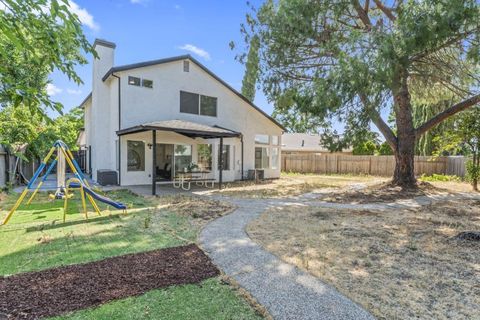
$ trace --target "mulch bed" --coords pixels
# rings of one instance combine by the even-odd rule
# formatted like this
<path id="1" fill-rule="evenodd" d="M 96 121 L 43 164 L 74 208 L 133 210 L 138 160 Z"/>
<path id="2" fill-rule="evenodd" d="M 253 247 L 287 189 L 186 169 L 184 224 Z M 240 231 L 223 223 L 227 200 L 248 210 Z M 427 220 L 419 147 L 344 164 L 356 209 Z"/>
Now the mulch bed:
<path id="1" fill-rule="evenodd" d="M 109 301 L 142 294 L 150 290 L 174 285 L 198 283 L 205 279 L 219 275 L 219 271 L 205 254 L 195 244 L 115 257 L 99 261 L 84 264 L 72 265 L 0 278 L 0 319 L 35 319 L 63 314 L 73 311 L 100 305 Z"/>

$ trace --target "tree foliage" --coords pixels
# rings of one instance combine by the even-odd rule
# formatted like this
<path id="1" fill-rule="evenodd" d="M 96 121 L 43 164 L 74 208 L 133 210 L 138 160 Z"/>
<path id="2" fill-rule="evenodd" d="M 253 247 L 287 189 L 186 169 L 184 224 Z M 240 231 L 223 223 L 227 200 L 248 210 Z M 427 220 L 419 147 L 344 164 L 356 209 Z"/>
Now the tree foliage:
<path id="1" fill-rule="evenodd" d="M 313 98 L 311 95 L 301 94 L 293 90 L 285 92 L 282 96 L 278 97 L 275 103 L 274 109 L 272 116 L 284 126 L 289 132 L 302 133 L 311 133 L 315 134 L 320 132 L 322 128 L 328 127 L 328 124 L 321 115 L 315 115 L 308 111 L 308 107 L 312 102 Z"/>
<path id="2" fill-rule="evenodd" d="M 47 93 L 48 74 L 55 70 L 59 70 L 76 83 L 81 85 L 82 81 L 75 71 L 75 66 L 88 63 L 83 53 L 91 53 L 96 56 L 95 51 L 83 34 L 78 16 L 70 11 L 68 0 L 1 0 L 0 5 L 5 8 L 0 9 L 0 102 L 1 106 L 10 105 L 16 106 L 23 105 L 29 107 L 32 111 L 45 116 L 45 107 L 52 108 L 61 113 L 62 105 L 51 100 Z"/>
<path id="3" fill-rule="evenodd" d="M 257 81 L 259 72 L 259 61 L 258 54 L 259 44 L 259 40 L 257 36 L 253 36 L 250 42 L 249 51 L 247 57 L 245 73 L 242 82 L 242 86 L 241 93 L 248 99 L 253 102 L 255 98 Z"/>
<path id="4" fill-rule="evenodd" d="M 348 144 L 346 140 L 335 130 L 331 130 L 327 129 L 320 137 L 320 145 L 325 148 L 330 152 L 332 153 L 337 152 L 341 152 L 345 149 L 348 148 Z"/>
<path id="5" fill-rule="evenodd" d="M 72 150 L 76 150 L 76 141 L 81 128 L 83 127 L 83 110 L 78 107 L 73 109 L 64 115 L 60 116 L 53 120 L 46 119 L 37 113 L 24 106 L 8 106 L 0 111 L 0 123 L 3 123 L 0 127 L 0 144 L 8 146 L 13 153 L 27 160 L 31 160 L 44 157 L 55 141 L 59 139 L 63 140 Z"/>
<path id="6" fill-rule="evenodd" d="M 475 0 L 431 0 L 417 1 L 345 0 L 323 1 L 301 0 L 268 0 L 251 15 L 243 29 L 246 42 L 253 36 L 259 37 L 260 78 L 265 92 L 271 101 L 275 101 L 287 91 L 294 90 L 300 94 L 306 93 L 314 97 L 307 110 L 310 114 L 349 119 L 366 118 L 372 121 L 383 135 L 394 152 L 396 163 L 393 182 L 400 185 L 410 187 L 415 185 L 414 164 L 415 142 L 425 133 L 451 116 L 480 102 L 478 63 L 480 59 L 480 4 Z M 417 125 L 413 122 L 412 97 L 416 89 L 423 92 L 416 96 L 435 96 L 438 90 L 453 92 L 459 99 L 441 112 L 436 112 Z M 381 117 L 382 109 L 393 109 L 396 130 L 392 130 Z"/>
<path id="7" fill-rule="evenodd" d="M 463 154 L 467 156 L 471 156 L 471 160 L 468 161 L 466 166 L 467 172 L 467 180 L 471 182 L 474 190 L 478 190 L 478 182 L 480 178 L 480 106 L 476 106 L 458 115 L 454 121 L 452 130 L 444 131 L 442 136 L 437 137 L 436 141 L 439 145 L 438 154 L 444 151 L 459 154 Z"/>

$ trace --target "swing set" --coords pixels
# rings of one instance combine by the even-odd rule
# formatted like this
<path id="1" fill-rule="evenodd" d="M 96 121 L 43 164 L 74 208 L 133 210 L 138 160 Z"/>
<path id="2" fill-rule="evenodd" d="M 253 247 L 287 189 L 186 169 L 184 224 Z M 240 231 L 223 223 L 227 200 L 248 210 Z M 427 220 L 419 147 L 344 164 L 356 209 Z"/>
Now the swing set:
<path id="1" fill-rule="evenodd" d="M 68 146 L 62 140 L 57 140 L 43 160 L 19 198 L 0 225 L 5 225 L 7 223 L 26 197 L 29 191 L 33 191 L 26 204 L 29 205 L 35 197 L 40 189 L 55 166 L 57 166 L 57 181 L 55 194 L 51 196 L 52 200 L 57 199 L 64 199 L 63 223 L 65 221 L 69 198 L 73 197 L 73 193 L 69 192 L 79 189 L 85 217 L 88 220 L 87 201 L 88 200 L 98 215 L 102 214 L 95 200 L 105 203 L 126 213 L 126 207 L 123 203 L 117 202 L 101 195 L 92 190 L 85 176 L 75 160 Z M 66 179 L 66 163 L 74 174 L 74 178 Z M 56 153 L 53 161 L 47 166 L 48 162 L 54 153 Z M 40 175 L 45 168 L 47 169 L 44 175 L 40 179 Z M 38 179 L 39 181 L 36 187 L 33 186 Z"/>

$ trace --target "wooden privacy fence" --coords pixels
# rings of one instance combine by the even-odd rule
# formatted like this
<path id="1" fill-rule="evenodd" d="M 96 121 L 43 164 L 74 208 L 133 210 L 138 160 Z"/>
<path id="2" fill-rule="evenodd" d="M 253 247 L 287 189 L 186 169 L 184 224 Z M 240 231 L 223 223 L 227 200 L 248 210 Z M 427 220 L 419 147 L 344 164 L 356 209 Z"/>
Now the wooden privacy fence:
<path id="1" fill-rule="evenodd" d="M 394 171 L 395 163 L 394 156 L 361 156 L 334 154 L 282 154 L 282 171 L 304 173 L 333 174 L 363 174 L 381 176 L 392 176 Z M 418 175 L 427 174 L 425 175 L 440 174 L 456 175 L 463 177 L 465 173 L 465 157 L 442 157 L 434 158 L 426 156 L 415 156 L 415 174 Z"/>

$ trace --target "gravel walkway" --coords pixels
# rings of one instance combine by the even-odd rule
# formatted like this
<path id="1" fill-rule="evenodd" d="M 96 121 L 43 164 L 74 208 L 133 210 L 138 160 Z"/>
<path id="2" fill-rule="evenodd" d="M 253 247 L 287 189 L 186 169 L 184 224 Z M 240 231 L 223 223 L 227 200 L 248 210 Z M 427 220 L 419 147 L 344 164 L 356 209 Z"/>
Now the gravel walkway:
<path id="1" fill-rule="evenodd" d="M 285 206 L 291 204 L 291 201 L 267 200 L 236 199 L 232 201 L 239 207 L 234 212 L 212 222 L 204 228 L 200 236 L 200 244 L 214 262 L 218 266 L 228 275 L 234 278 L 240 285 L 251 293 L 270 313 L 276 319 L 327 319 L 331 320 L 338 319 L 346 320 L 351 319 L 359 320 L 366 319 L 375 319 L 369 313 L 325 283 L 293 266 L 282 261 L 251 240 L 245 232 L 245 228 L 249 222 L 256 218 L 269 206 Z"/>

